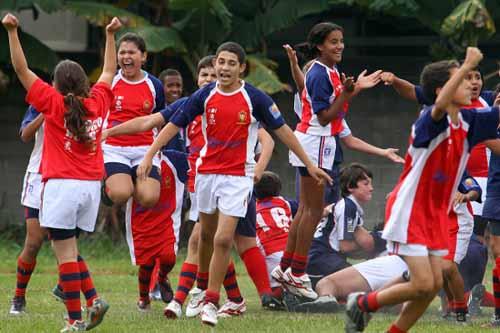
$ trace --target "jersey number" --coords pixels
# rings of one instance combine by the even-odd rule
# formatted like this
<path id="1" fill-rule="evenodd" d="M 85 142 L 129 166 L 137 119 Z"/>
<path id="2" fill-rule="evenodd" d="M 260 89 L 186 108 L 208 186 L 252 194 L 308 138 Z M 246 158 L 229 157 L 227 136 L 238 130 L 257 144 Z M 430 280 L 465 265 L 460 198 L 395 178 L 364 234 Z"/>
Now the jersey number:
<path id="1" fill-rule="evenodd" d="M 270 210 L 271 215 L 274 221 L 276 226 L 281 229 L 283 229 L 287 232 L 288 232 L 290 220 L 288 215 L 286 213 L 285 209 L 284 209 L 280 207 L 275 207 Z M 264 218 L 263 218 L 261 213 L 257 214 L 256 219 L 258 226 L 265 232 L 269 231 L 270 227 L 266 224 Z"/>

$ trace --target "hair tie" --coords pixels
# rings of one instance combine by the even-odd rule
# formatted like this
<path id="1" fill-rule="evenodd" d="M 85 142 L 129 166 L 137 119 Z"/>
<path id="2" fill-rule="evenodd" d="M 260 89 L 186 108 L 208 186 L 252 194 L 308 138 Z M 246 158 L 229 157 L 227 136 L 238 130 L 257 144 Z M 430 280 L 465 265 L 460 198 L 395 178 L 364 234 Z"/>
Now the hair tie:
<path id="1" fill-rule="evenodd" d="M 75 97 L 74 93 L 70 93 L 72 92 L 69 93 L 65 96 L 69 97 L 73 97 L 74 98 Z"/>

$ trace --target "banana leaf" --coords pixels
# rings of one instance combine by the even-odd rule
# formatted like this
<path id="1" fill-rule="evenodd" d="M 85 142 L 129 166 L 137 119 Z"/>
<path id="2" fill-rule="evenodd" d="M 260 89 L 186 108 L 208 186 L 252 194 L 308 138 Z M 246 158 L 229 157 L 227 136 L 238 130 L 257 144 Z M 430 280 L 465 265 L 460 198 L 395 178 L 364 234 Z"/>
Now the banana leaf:
<path id="1" fill-rule="evenodd" d="M 273 70 L 277 68 L 277 63 L 269 59 L 262 57 L 258 55 L 248 55 L 247 58 L 249 67 L 249 74 L 245 78 L 249 83 L 262 90 L 268 94 L 274 94 L 281 91 L 287 91 L 291 92 L 292 90 L 290 86 L 281 82 L 276 74 L 277 73 Z"/>

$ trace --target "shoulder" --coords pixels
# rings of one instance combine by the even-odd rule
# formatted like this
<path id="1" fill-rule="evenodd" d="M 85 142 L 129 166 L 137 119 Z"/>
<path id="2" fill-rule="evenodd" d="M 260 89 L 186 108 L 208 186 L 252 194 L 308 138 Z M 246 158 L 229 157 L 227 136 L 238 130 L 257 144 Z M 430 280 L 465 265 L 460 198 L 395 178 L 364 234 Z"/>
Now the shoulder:
<path id="1" fill-rule="evenodd" d="M 258 104 L 262 103 L 267 104 L 271 103 L 272 105 L 273 101 L 272 98 L 261 90 L 246 82 L 245 81 L 243 89 L 246 93 L 252 102 L 252 103 L 256 103 Z"/>
<path id="2" fill-rule="evenodd" d="M 145 72 L 147 76 L 147 80 L 148 79 L 156 86 L 154 87 L 158 86 L 162 87 L 163 85 L 161 81 L 156 77 L 150 73 L 149 72 Z"/>

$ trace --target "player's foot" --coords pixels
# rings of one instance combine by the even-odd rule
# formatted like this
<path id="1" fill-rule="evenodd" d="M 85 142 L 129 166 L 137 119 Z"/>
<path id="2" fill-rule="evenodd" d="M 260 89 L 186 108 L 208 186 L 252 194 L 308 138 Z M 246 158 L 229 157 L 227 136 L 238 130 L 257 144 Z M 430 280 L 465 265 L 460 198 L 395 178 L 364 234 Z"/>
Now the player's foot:
<path id="1" fill-rule="evenodd" d="M 61 289 L 59 285 L 57 285 L 52 289 L 52 293 L 55 299 L 60 302 L 64 303 L 65 299 L 64 293 L 62 289 Z"/>
<path id="2" fill-rule="evenodd" d="M 364 331 L 364 330 L 372 316 L 369 313 L 362 311 L 358 304 L 358 298 L 364 295 L 364 293 L 360 292 L 348 294 L 346 306 L 345 333 L 355 333 Z"/>
<path id="3" fill-rule="evenodd" d="M 271 273 L 271 277 L 278 282 L 282 284 L 284 283 L 284 273 L 282 270 L 280 264 L 273 269 Z"/>
<path id="4" fill-rule="evenodd" d="M 25 297 L 21 297 L 15 296 L 11 301 L 11 306 L 9 312 L 10 315 L 14 315 L 15 316 L 20 315 L 25 313 L 26 302 Z"/>
<path id="5" fill-rule="evenodd" d="M 261 303 L 263 308 L 270 310 L 284 310 L 285 308 L 283 301 L 269 294 L 263 294 L 261 297 Z"/>
<path id="6" fill-rule="evenodd" d="M 84 331 L 89 330 L 85 322 L 80 320 L 75 320 L 71 325 L 67 320 L 64 328 L 59 331 L 61 332 L 65 332 Z"/>
<path id="7" fill-rule="evenodd" d="M 485 286 L 481 284 L 478 284 L 474 285 L 470 292 L 469 298 L 468 301 L 468 311 L 471 316 L 478 316 L 482 313 L 480 305 L 483 299 L 485 292 Z"/>
<path id="8" fill-rule="evenodd" d="M 218 312 L 217 306 L 215 304 L 208 302 L 203 305 L 201 312 L 201 319 L 202 323 L 207 325 L 214 326 L 217 324 L 218 320 L 217 318 Z"/>
<path id="9" fill-rule="evenodd" d="M 495 315 L 494 314 L 490 322 L 485 324 L 481 325 L 482 328 L 496 328 L 500 327 L 500 317 L 498 317 Z"/>
<path id="10" fill-rule="evenodd" d="M 168 304 L 173 298 L 173 291 L 170 282 L 167 277 L 167 279 L 158 283 L 160 292 L 161 299 L 164 303 Z"/>
<path id="11" fill-rule="evenodd" d="M 455 319 L 457 324 L 467 324 L 467 314 L 463 312 L 459 312 L 461 313 L 455 313 Z"/>
<path id="12" fill-rule="evenodd" d="M 295 312 L 314 313 L 335 313 L 340 311 L 344 309 L 344 306 L 338 303 L 337 299 L 333 296 L 320 296 L 315 300 L 311 302 L 307 302 L 301 303 L 295 306 L 294 310 Z"/>
<path id="13" fill-rule="evenodd" d="M 189 293 L 191 297 L 191 298 L 186 308 L 186 317 L 191 318 L 189 317 L 194 317 L 199 315 L 202 309 L 205 295 L 205 291 L 198 288 L 193 288 Z"/>
<path id="14" fill-rule="evenodd" d="M 218 318 L 219 317 L 224 318 L 242 315 L 246 310 L 246 304 L 244 299 L 243 298 L 241 302 L 234 302 L 228 299 L 227 299 L 225 303 L 221 306 L 217 313 Z"/>
<path id="15" fill-rule="evenodd" d="M 177 302 L 178 301 L 173 300 L 165 307 L 164 312 L 164 314 L 167 318 L 172 319 L 177 319 L 181 317 L 182 315 L 182 305 Z"/>
<path id="16" fill-rule="evenodd" d="M 160 289 L 159 283 L 156 283 L 153 289 L 153 290 L 150 291 L 149 294 L 150 299 L 154 301 L 158 301 L 162 300 L 162 297 Z"/>
<path id="17" fill-rule="evenodd" d="M 296 295 L 308 298 L 308 299 L 313 300 L 317 299 L 318 295 L 312 288 L 311 282 L 308 275 L 304 274 L 300 276 L 296 276 L 292 274 L 291 267 L 285 271 L 283 277 L 285 285 L 290 292 Z"/>
<path id="18" fill-rule="evenodd" d="M 103 300 L 99 298 L 95 298 L 93 302 L 92 306 L 88 308 L 87 319 L 88 319 L 87 330 L 93 329 L 94 328 L 100 324 L 104 318 L 105 315 L 109 308 L 109 305 Z"/>
<path id="19" fill-rule="evenodd" d="M 137 308 L 139 312 L 149 312 L 151 309 L 151 303 L 149 299 L 139 299 L 137 303 Z"/>

